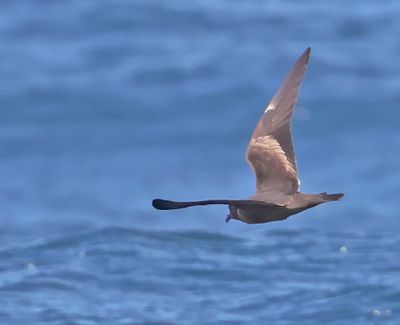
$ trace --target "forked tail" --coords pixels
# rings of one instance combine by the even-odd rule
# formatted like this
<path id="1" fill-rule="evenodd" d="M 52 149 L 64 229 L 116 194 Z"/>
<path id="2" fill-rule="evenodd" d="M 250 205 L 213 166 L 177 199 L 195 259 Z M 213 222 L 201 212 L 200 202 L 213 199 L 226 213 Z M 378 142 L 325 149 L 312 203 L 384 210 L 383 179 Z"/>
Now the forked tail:
<path id="1" fill-rule="evenodd" d="M 328 194 L 325 192 L 323 193 L 321 193 L 321 198 L 325 201 L 337 201 L 341 199 L 344 195 L 345 194 L 341 193 Z"/>

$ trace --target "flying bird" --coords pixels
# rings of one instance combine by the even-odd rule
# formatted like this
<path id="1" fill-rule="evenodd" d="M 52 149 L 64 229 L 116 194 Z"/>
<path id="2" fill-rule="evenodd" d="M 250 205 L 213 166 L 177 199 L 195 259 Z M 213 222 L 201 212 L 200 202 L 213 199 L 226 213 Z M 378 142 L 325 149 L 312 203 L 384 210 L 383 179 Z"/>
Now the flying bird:
<path id="1" fill-rule="evenodd" d="M 299 192 L 300 182 L 291 132 L 291 120 L 298 97 L 301 85 L 310 56 L 311 48 L 307 48 L 295 64 L 285 81 L 266 108 L 251 137 L 247 151 L 247 160 L 254 171 L 256 178 L 256 194 L 247 199 L 242 200 L 224 199 L 214 199 L 198 201 L 181 202 L 158 199 L 154 199 L 152 203 L 153 207 L 160 210 L 180 209 L 194 206 L 216 204 L 228 205 L 229 213 L 226 218 L 227 223 L 231 218 L 250 224 L 263 223 L 287 219 L 288 217 L 323 203 L 339 200 L 343 195 L 342 193 L 329 194 L 325 192 L 317 194 L 307 194 Z"/>

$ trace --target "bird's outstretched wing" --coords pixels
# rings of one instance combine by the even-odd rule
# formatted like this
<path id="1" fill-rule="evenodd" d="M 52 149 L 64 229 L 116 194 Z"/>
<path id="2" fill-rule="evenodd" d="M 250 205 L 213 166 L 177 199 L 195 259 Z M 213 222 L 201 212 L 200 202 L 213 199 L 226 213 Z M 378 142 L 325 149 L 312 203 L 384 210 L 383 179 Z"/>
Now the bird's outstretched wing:
<path id="1" fill-rule="evenodd" d="M 257 184 L 257 193 L 269 191 L 276 191 L 287 194 L 292 194 L 298 191 L 300 185 L 300 181 L 298 176 L 297 167 L 291 132 L 291 119 L 297 100 L 303 77 L 310 57 L 311 50 L 309 47 L 298 60 L 282 86 L 275 95 L 265 111 L 254 131 L 249 144 L 247 154 L 247 160 L 255 172 Z"/>

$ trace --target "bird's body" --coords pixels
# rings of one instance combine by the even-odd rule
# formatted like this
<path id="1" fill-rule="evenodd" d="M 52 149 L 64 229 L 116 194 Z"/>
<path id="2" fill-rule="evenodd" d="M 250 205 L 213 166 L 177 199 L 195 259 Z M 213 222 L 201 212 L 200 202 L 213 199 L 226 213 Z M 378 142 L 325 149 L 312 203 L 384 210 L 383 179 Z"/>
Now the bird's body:
<path id="1" fill-rule="evenodd" d="M 254 205 L 250 206 L 238 207 L 233 204 L 229 205 L 230 213 L 227 219 L 234 218 L 249 224 L 258 223 L 263 223 L 287 219 L 288 217 L 320 204 L 334 200 L 337 200 L 343 195 L 339 194 L 329 194 L 325 193 L 315 194 L 306 194 L 298 192 L 287 196 L 284 201 L 280 193 L 276 192 L 267 193 L 269 192 L 256 195 L 250 198 L 259 201 L 268 202 L 269 206 Z"/>
<path id="2" fill-rule="evenodd" d="M 306 194 L 299 192 L 300 181 L 298 175 L 297 166 L 291 134 L 291 119 L 297 100 L 301 84 L 308 62 L 311 51 L 309 47 L 298 60 L 284 83 L 265 110 L 251 137 L 247 152 L 247 159 L 256 176 L 256 194 L 245 200 L 211 200 L 187 202 L 180 202 L 157 199 L 153 200 L 153 206 L 160 210 L 177 209 L 198 205 L 219 204 L 228 204 L 230 213 L 225 220 L 236 219 L 250 224 L 284 220 L 290 216 L 315 206 L 326 202 L 339 200 L 344 194 L 329 194 L 325 193 L 313 194 Z"/>

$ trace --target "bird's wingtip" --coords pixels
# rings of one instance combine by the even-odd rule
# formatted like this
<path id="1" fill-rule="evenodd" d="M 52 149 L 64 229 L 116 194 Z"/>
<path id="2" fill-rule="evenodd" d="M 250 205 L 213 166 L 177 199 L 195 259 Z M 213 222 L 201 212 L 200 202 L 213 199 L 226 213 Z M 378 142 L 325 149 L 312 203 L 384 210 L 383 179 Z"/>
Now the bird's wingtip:
<path id="1" fill-rule="evenodd" d="M 303 56 L 310 57 L 312 49 L 310 48 L 312 47 L 307 47 L 303 55 Z"/>

